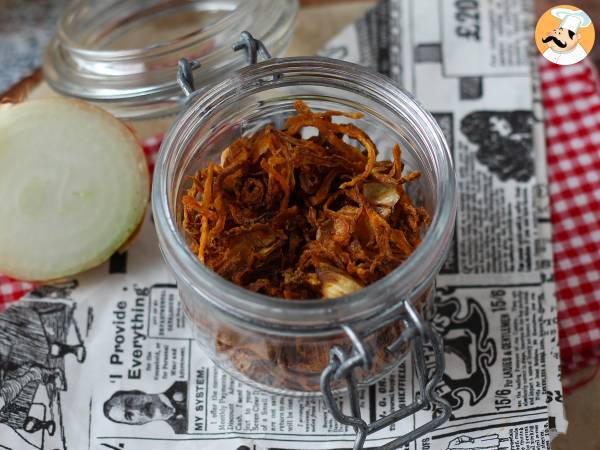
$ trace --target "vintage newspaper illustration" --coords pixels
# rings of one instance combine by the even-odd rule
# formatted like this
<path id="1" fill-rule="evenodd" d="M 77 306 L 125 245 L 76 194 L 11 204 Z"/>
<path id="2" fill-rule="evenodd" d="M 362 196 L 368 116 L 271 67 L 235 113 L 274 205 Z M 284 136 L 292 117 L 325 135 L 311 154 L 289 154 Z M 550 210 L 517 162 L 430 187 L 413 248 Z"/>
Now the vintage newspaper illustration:
<path id="1" fill-rule="evenodd" d="M 444 337 L 446 370 L 437 392 L 454 408 L 450 421 L 404 448 L 413 450 L 497 449 L 548 449 L 551 435 L 566 430 L 560 381 L 545 158 L 538 83 L 530 73 L 531 60 L 521 54 L 520 27 L 532 18 L 530 1 L 458 0 L 438 8 L 417 0 L 387 0 L 333 40 L 324 53 L 368 65 L 388 75 L 412 92 L 436 118 L 447 138 L 455 163 L 460 193 L 460 205 L 452 251 L 438 279 L 431 324 Z M 0 315 L 0 449 L 138 449 L 269 450 L 350 449 L 354 440 L 354 430 L 336 423 L 319 397 L 305 398 L 278 396 L 253 389 L 235 380 L 210 362 L 193 339 L 174 282 L 161 258 L 150 216 L 137 242 L 126 254 L 113 256 L 110 262 L 74 280 L 38 289 Z M 384 379 L 361 391 L 361 416 L 374 420 L 412 402 L 420 393 L 409 358 Z M 374 448 L 431 420 L 435 411 L 424 410 L 369 437 L 366 448 Z M 452 50 L 458 39 L 471 39 L 472 54 Z M 499 29 L 496 23 L 510 14 L 511 29 Z M 468 12 L 461 21 L 457 12 Z M 338 399 L 347 408 L 345 396 Z"/>

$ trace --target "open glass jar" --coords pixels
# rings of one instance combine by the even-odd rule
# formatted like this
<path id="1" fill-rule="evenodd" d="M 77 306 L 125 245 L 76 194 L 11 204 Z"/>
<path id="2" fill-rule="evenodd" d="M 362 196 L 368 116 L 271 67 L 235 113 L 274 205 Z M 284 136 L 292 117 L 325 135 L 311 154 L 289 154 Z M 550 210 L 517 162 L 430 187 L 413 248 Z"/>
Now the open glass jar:
<path id="1" fill-rule="evenodd" d="M 197 60 L 202 68 L 194 73 L 196 86 L 208 86 L 220 80 L 228 73 L 245 65 L 244 54 L 231 52 L 231 46 L 238 39 L 240 30 L 249 30 L 268 45 L 273 55 L 282 55 L 291 39 L 297 10 L 297 0 L 95 0 L 75 0 L 67 7 L 59 21 L 57 33 L 49 45 L 43 68 L 46 81 L 59 93 L 97 104 L 121 119 L 130 120 L 154 120 L 174 115 L 181 110 L 183 96 L 176 83 L 177 62 L 181 57 Z"/>
<path id="2" fill-rule="evenodd" d="M 352 394 L 355 384 L 369 384 L 391 370 L 412 350 L 425 388 L 420 402 L 395 417 L 395 421 L 437 400 L 433 390 L 443 370 L 440 342 L 420 315 L 425 314 L 432 295 L 436 276 L 445 258 L 451 240 L 457 205 L 455 181 L 450 154 L 441 131 L 432 116 L 423 110 L 414 99 L 386 78 L 360 66 L 320 57 L 270 59 L 240 70 L 212 88 L 190 96 L 188 107 L 177 119 L 164 139 L 154 175 L 152 198 L 154 218 L 164 258 L 176 277 L 181 298 L 198 341 L 216 364 L 244 382 L 276 393 L 290 395 L 324 395 L 331 410 L 336 408 L 330 394 L 348 383 Z M 246 290 L 225 280 L 202 264 L 188 247 L 181 225 L 180 200 L 188 186 L 185 178 L 211 162 L 218 162 L 222 151 L 238 138 L 253 133 L 271 122 L 277 126 L 294 111 L 293 102 L 300 98 L 314 111 L 336 110 L 365 113 L 355 124 L 373 138 L 380 151 L 379 158 L 391 159 L 392 146 L 399 142 L 407 170 L 418 170 L 422 175 L 409 191 L 414 203 L 429 210 L 432 220 L 422 242 L 404 263 L 384 278 L 350 295 L 332 299 L 293 301 L 269 297 Z M 423 341 L 430 341 L 437 353 L 436 368 L 432 377 L 427 376 L 422 359 Z M 357 426 L 339 411 L 337 420 Z M 449 410 L 443 403 L 436 403 L 448 414 Z M 389 417 L 379 428 L 391 424 Z M 365 435 L 373 431 L 365 424 Z"/>

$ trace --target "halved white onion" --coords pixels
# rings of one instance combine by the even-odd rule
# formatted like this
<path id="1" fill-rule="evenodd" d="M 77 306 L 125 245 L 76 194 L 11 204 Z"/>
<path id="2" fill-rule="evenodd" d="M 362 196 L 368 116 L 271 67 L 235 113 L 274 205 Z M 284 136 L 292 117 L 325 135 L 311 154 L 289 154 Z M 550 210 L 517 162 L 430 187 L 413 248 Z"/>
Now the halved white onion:
<path id="1" fill-rule="evenodd" d="M 141 222 L 147 205 L 149 188 L 149 174 L 143 152 L 133 133 L 118 120 L 103 110 L 80 101 L 54 98 L 0 106 L 0 272 L 21 279 L 42 281 L 66 277 L 93 267 L 105 261 L 135 232 Z"/>

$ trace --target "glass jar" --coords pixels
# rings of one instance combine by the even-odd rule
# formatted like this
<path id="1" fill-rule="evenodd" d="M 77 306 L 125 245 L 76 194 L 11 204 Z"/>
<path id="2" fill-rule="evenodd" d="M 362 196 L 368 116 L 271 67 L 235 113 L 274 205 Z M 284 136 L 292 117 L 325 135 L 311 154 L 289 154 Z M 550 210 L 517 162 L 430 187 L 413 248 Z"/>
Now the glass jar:
<path id="1" fill-rule="evenodd" d="M 142 126 L 157 134 L 167 128 L 181 108 L 183 96 L 176 83 L 177 61 L 182 57 L 198 61 L 203 69 L 194 72 L 196 86 L 209 86 L 222 79 L 228 73 L 245 65 L 245 55 L 241 52 L 231 52 L 231 46 L 237 41 L 242 30 L 247 30 L 264 41 L 274 55 L 282 55 L 291 39 L 298 4 L 296 0 L 77 0 L 68 5 L 59 21 L 57 33 L 49 44 L 43 68 L 46 81 L 58 93 L 97 104 L 118 117 L 130 121 L 147 121 Z"/>
<path id="2" fill-rule="evenodd" d="M 320 393 L 321 372 L 331 363 L 330 352 L 333 347 L 354 348 L 347 328 L 361 338 L 372 360 L 371 367 L 357 371 L 356 381 L 367 385 L 397 366 L 411 345 L 407 322 L 394 316 L 396 311 L 401 317 L 408 307 L 423 314 L 433 294 L 434 281 L 449 248 L 456 214 L 457 197 L 451 157 L 442 133 L 434 119 L 409 95 L 388 79 L 361 66 L 320 57 L 299 57 L 270 60 L 242 69 L 208 90 L 193 94 L 186 110 L 182 112 L 165 137 L 154 173 L 152 198 L 154 218 L 162 252 L 177 281 L 182 302 L 198 341 L 216 364 L 242 381 L 268 391 L 290 395 L 314 395 Z M 407 260 L 387 276 L 355 293 L 334 299 L 297 301 L 274 298 L 251 292 L 225 280 L 202 264 L 188 247 L 181 225 L 180 199 L 188 187 L 186 178 L 211 162 L 218 162 L 222 151 L 238 138 L 253 133 L 270 122 L 278 126 L 294 111 L 293 102 L 300 98 L 314 111 L 335 110 L 364 112 L 364 117 L 353 122 L 371 136 L 380 151 L 378 158 L 391 159 L 392 145 L 399 143 L 407 170 L 419 170 L 422 177 L 408 185 L 409 194 L 417 205 L 425 207 L 433 218 L 421 243 Z M 340 381 L 333 388 L 343 387 Z"/>

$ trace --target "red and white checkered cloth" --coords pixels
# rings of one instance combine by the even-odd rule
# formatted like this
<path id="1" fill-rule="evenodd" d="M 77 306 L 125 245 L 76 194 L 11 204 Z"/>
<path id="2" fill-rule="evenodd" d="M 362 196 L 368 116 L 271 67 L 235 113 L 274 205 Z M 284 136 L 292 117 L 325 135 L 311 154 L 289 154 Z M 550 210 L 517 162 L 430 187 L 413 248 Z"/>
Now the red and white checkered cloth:
<path id="1" fill-rule="evenodd" d="M 584 61 L 572 66 L 561 66 L 553 64 L 541 58 L 540 71 L 544 101 L 547 116 L 546 131 L 552 212 L 554 260 L 558 302 L 558 315 L 561 356 L 564 373 L 569 373 L 579 368 L 600 363 L 600 100 L 598 79 L 590 62 Z M 0 308 L 8 302 L 16 301 L 34 287 L 31 283 L 17 281 L 0 275 Z M 151 171 L 154 166 L 154 159 L 160 143 L 159 139 L 151 139 L 143 144 Z"/>
<path id="2" fill-rule="evenodd" d="M 540 70 L 544 105 L 546 110 L 546 132 L 549 180 L 552 213 L 554 258 L 558 305 L 559 339 L 563 371 L 569 373 L 586 366 L 599 363 L 600 359 L 600 95 L 600 83 L 591 63 L 586 61 L 570 66 L 559 66 L 542 59 Z"/>

